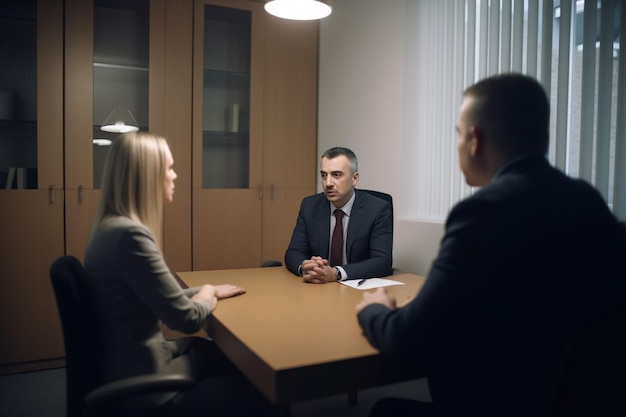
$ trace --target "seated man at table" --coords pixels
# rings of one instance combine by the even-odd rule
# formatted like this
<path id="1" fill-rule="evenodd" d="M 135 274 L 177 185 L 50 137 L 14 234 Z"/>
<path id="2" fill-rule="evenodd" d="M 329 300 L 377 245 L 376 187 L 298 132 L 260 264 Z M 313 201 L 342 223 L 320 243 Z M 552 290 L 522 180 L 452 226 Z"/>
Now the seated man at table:
<path id="1" fill-rule="evenodd" d="M 543 88 L 535 79 L 517 74 L 505 74 L 484 79 L 465 91 L 457 123 L 459 164 L 469 185 L 482 188 L 453 208 L 448 217 L 440 249 L 423 287 L 416 297 L 401 307 L 383 288 L 365 294 L 357 307 L 359 324 L 370 343 L 384 353 L 395 356 L 408 366 L 412 365 L 428 379 L 433 403 L 429 404 L 389 398 L 375 405 L 372 415 L 469 416 L 547 416 L 552 405 L 553 393 L 568 346 L 587 325 L 623 306 L 625 295 L 626 232 L 597 191 L 585 181 L 570 178 L 550 165 L 546 157 L 549 144 L 549 101 Z"/>
<path id="2" fill-rule="evenodd" d="M 291 240 L 285 255 L 286 268 L 309 283 L 323 283 L 349 279 L 359 279 L 391 275 L 392 269 L 393 222 L 390 204 L 384 200 L 355 189 L 359 179 L 357 156 L 348 148 L 336 147 L 326 151 L 321 158 L 320 169 L 323 192 L 303 199 Z"/>

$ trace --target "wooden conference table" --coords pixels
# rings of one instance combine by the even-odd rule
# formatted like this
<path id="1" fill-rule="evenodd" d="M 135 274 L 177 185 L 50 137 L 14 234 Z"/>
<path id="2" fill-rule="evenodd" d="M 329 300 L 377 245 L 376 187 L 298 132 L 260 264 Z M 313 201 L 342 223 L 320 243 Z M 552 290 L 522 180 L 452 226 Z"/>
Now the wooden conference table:
<path id="1" fill-rule="evenodd" d="M 206 284 L 233 284 L 247 289 L 246 295 L 220 301 L 207 330 L 216 343 L 256 387 L 275 404 L 286 404 L 398 382 L 417 377 L 390 358 L 381 354 L 369 344 L 363 335 L 357 321 L 355 306 L 362 298 L 363 291 L 337 283 L 307 284 L 282 267 L 182 272 L 176 273 L 184 285 L 191 287 Z M 389 278 L 406 284 L 386 287 L 400 301 L 418 293 L 424 282 L 424 277 L 406 273 L 397 273 Z"/>

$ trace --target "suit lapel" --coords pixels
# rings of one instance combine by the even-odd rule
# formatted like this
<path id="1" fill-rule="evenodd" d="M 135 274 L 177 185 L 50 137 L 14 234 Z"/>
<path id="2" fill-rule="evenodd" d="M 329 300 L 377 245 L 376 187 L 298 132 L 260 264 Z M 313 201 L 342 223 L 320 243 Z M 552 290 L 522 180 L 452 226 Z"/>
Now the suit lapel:
<path id="1" fill-rule="evenodd" d="M 359 230 L 362 222 L 364 218 L 365 211 L 363 210 L 365 203 L 365 199 L 363 194 L 355 190 L 356 195 L 354 203 L 352 208 L 348 225 L 347 235 L 346 240 L 346 252 L 347 262 L 350 263 L 350 254 L 352 246 L 355 240 Z"/>
<path id="2" fill-rule="evenodd" d="M 317 210 L 317 218 L 315 223 L 316 225 L 319 244 L 319 256 L 325 259 L 329 258 L 330 227 L 330 203 L 322 192 L 320 203 Z"/>

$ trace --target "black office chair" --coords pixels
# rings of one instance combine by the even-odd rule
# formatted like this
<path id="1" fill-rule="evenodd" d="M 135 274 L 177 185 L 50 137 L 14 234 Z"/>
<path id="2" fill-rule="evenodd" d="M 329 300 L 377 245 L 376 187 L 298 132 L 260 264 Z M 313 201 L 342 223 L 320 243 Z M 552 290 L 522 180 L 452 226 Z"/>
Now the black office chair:
<path id="1" fill-rule="evenodd" d="M 391 195 L 383 192 L 373 190 L 359 189 L 357 191 L 361 191 L 378 198 L 382 199 L 390 203 L 391 209 L 391 216 L 392 224 L 393 226 L 394 214 L 393 203 L 393 199 Z"/>
<path id="2" fill-rule="evenodd" d="M 389 202 L 391 209 L 391 215 L 390 213 L 392 228 L 394 224 L 394 214 L 393 199 L 391 195 L 383 192 L 373 190 L 359 189 L 357 190 L 363 192 L 364 192 L 372 196 L 379 198 L 388 202 Z M 392 268 L 391 274 L 395 273 L 395 268 Z"/>
<path id="3" fill-rule="evenodd" d="M 261 265 L 261 267 L 278 267 L 282 266 L 282 262 L 281 262 L 277 260 L 265 260 Z"/>
<path id="4" fill-rule="evenodd" d="M 584 331 L 572 344 L 566 357 L 562 373 L 559 378 L 553 403 L 552 417 L 593 416 L 626 416 L 626 307 L 622 307 L 611 314 L 598 321 Z"/>
<path id="5" fill-rule="evenodd" d="M 94 352 L 95 342 L 91 312 L 84 296 L 83 268 L 79 260 L 72 256 L 62 256 L 53 263 L 50 270 L 50 275 L 62 324 L 66 357 L 66 395 L 67 417 L 96 416 L 105 408 L 120 402 L 143 394 L 189 390 L 196 384 L 189 375 L 159 375 L 155 374 L 138 376 L 119 380 L 96 388 L 96 384 L 93 377 L 95 373 Z"/>

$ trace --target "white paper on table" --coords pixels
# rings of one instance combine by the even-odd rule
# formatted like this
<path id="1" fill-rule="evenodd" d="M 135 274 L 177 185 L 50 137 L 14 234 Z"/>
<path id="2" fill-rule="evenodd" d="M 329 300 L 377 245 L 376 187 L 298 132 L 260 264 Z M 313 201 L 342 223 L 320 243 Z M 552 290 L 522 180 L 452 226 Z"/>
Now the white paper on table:
<path id="1" fill-rule="evenodd" d="M 364 283 L 359 286 L 357 285 L 360 279 L 352 279 L 339 282 L 342 284 L 356 289 L 363 290 L 367 290 L 382 287 L 398 285 L 405 285 L 405 283 L 389 279 L 379 278 L 368 278 Z"/>

